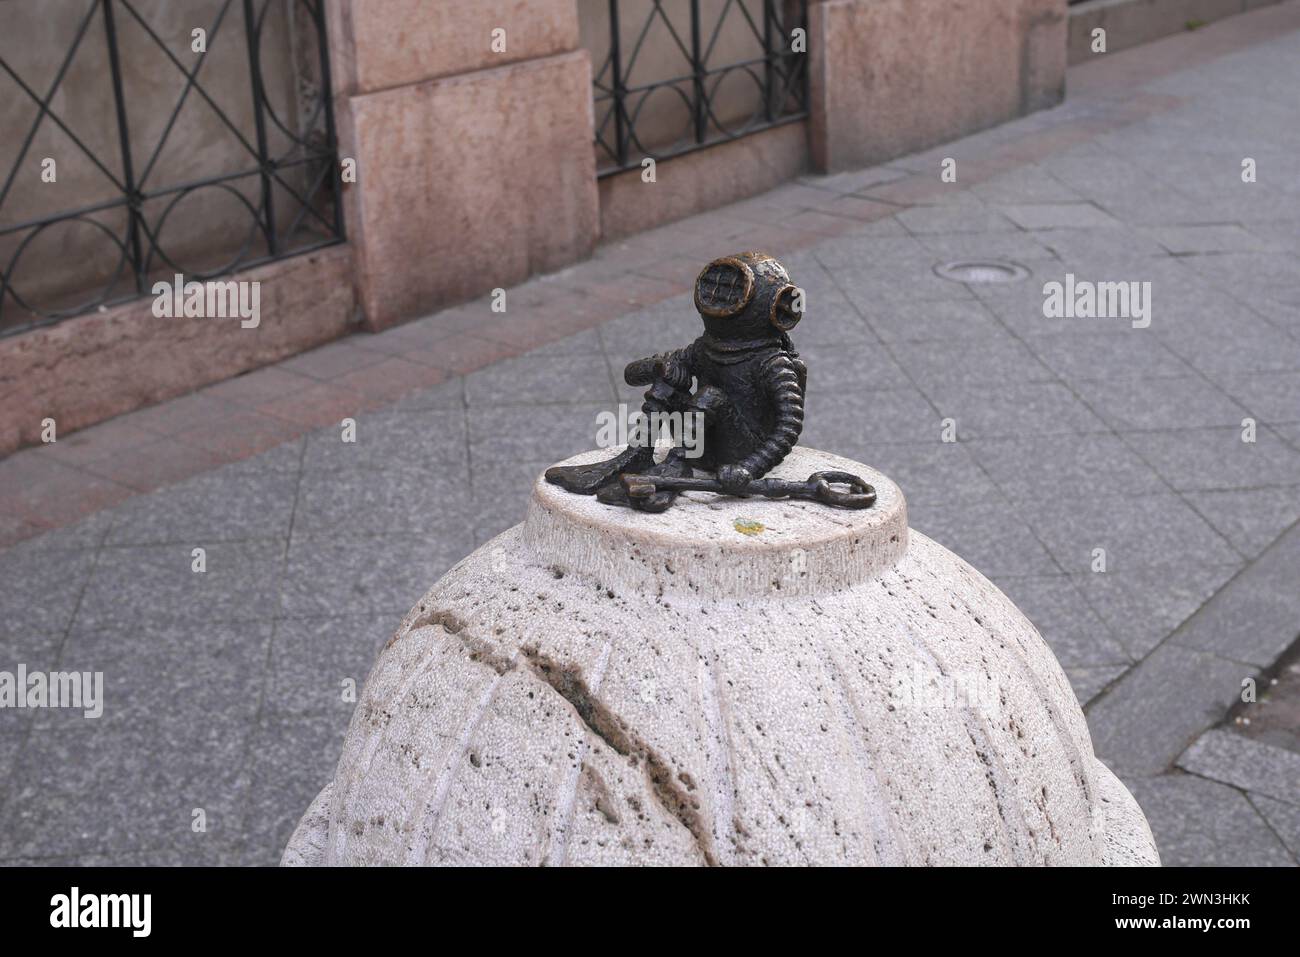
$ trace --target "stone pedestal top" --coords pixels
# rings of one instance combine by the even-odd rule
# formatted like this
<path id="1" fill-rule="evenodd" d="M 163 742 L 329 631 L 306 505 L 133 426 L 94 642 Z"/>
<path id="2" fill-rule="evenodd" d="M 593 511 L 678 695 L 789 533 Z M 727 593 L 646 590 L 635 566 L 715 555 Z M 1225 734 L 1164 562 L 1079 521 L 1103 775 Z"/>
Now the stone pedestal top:
<path id="1" fill-rule="evenodd" d="M 687 492 L 667 512 L 652 516 L 634 510 L 605 505 L 588 496 L 572 494 L 538 477 L 522 532 L 524 542 L 561 571 L 639 591 L 750 598 L 767 593 L 810 594 L 853 586 L 895 565 L 908 548 L 907 506 L 900 488 L 882 473 L 847 459 L 813 449 L 797 447 L 768 477 L 802 482 L 815 472 L 833 470 L 854 473 L 875 487 L 878 501 L 868 509 L 845 509 L 805 500 L 728 497 L 704 492 Z M 597 450 L 578 455 L 559 464 L 585 464 L 608 458 L 617 450 Z"/>

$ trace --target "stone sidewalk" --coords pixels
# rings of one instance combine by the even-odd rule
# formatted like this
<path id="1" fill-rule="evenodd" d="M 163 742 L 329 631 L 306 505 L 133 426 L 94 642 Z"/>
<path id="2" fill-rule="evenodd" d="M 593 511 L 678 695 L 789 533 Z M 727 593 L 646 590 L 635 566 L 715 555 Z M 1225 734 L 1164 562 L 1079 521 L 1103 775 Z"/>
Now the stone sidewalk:
<path id="1" fill-rule="evenodd" d="M 0 461 L 0 526 L 11 546 L 0 553 L 0 668 L 103 671 L 108 705 L 94 722 L 69 711 L 0 711 L 0 861 L 102 863 L 271 863 L 333 766 L 351 710 L 344 687 L 363 681 L 379 645 L 418 596 L 457 559 L 521 517 L 529 485 L 546 464 L 595 444 L 597 413 L 640 400 L 620 379 L 626 360 L 689 341 L 697 326 L 687 290 L 699 265 L 721 252 L 764 246 L 779 255 L 808 296 L 809 317 L 794 335 L 812 370 L 805 443 L 866 461 L 890 474 L 905 489 L 914 526 L 956 551 L 1000 585 L 1043 631 L 1087 706 L 1097 747 L 1144 804 L 1167 863 L 1296 864 L 1299 794 L 1270 778 L 1260 789 L 1224 767 L 1218 725 L 1244 680 L 1267 669 L 1300 632 L 1296 518 L 1300 518 L 1300 130 L 1300 3 L 1286 3 L 1072 70 L 1066 105 L 883 167 L 802 182 L 602 249 L 594 261 L 509 291 L 504 316 L 477 302 L 377 336 L 360 336 Z M 1093 282 L 1151 282 L 1150 328 L 1122 319 L 1044 319 L 1044 284 L 1069 275 Z M 935 274 L 936 264 L 973 258 L 1015 261 L 1029 276 L 1016 284 L 955 283 Z M 957 183 L 940 182 L 943 158 L 957 159 Z M 341 442 L 342 418 L 356 418 L 356 443 Z M 1242 158 L 1255 159 L 1258 182 L 1242 183 Z M 192 572 L 194 548 L 204 548 L 205 572 Z"/>

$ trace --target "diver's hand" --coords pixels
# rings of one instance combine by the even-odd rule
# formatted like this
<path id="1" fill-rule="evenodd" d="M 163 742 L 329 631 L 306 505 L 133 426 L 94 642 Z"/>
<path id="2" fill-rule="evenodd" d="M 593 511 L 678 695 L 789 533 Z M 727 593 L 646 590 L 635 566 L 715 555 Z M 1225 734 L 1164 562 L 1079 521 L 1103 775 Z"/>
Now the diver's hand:
<path id="1" fill-rule="evenodd" d="M 747 493 L 749 485 L 753 480 L 754 476 L 750 470 L 740 465 L 728 464 L 720 467 L 717 471 L 717 479 L 725 493 L 733 495 L 743 495 Z"/>

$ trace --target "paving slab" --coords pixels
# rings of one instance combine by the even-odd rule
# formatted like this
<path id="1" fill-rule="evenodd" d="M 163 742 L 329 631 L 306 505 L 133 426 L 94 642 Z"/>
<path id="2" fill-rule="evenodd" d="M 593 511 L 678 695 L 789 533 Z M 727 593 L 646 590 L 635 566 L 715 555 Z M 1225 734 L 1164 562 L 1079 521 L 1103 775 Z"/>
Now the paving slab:
<path id="1" fill-rule="evenodd" d="M 269 715 L 322 715 L 325 721 L 347 720 L 351 714 L 361 687 L 380 648 L 392 637 L 397 623 L 390 614 L 364 616 L 348 615 L 343 617 L 282 619 L 274 623 L 273 638 L 268 633 L 269 669 L 262 702 L 262 713 Z"/>
<path id="2" fill-rule="evenodd" d="M 1293 857 L 1300 861 L 1300 805 L 1280 801 L 1261 795 L 1249 794 L 1248 798 L 1257 811 L 1287 848 Z"/>
<path id="3" fill-rule="evenodd" d="M 1131 569 L 1120 575 L 1083 572 L 1072 576 L 1094 609 L 1135 661 L 1149 653 L 1179 625 L 1191 616 L 1242 568 L 1241 562 L 1223 565 L 1206 565 L 1190 564 Z"/>
<path id="4" fill-rule="evenodd" d="M 389 410 L 363 413 L 354 418 L 351 427 L 345 430 L 341 424 L 319 430 L 308 435 L 302 465 L 304 470 L 409 468 L 433 472 L 453 472 L 466 466 L 468 459 L 468 430 L 464 408 L 457 407 L 444 410 Z"/>
<path id="5" fill-rule="evenodd" d="M 1300 423 L 1300 372 L 1259 372 L 1226 374 L 1215 377 L 1217 382 L 1223 390 L 1249 409 L 1261 422 L 1274 423 Z"/>
<path id="6" fill-rule="evenodd" d="M 890 346 L 892 355 L 918 386 L 926 391 L 935 387 L 958 387 L 986 383 L 1035 382 L 1053 381 L 1056 377 L 1024 344 L 1010 337 L 995 337 L 987 340 L 945 342 L 901 343 Z"/>
<path id="7" fill-rule="evenodd" d="M 32 735 L 15 768 L 16 780 L 3 807 L 7 825 L 0 832 L 0 859 L 116 852 L 165 847 L 182 852 L 191 861 L 212 838 L 237 837 L 243 828 L 238 816 L 249 783 L 244 759 L 251 726 L 233 719 L 216 717 L 197 725 L 163 720 L 116 726 L 51 730 Z M 194 831 L 195 810 L 203 811 L 205 832 Z"/>
<path id="8" fill-rule="evenodd" d="M 1122 227 L 1121 221 L 1090 202 L 1081 201 L 1069 203 L 1054 203 L 1020 204 L 1005 207 L 1001 210 L 1011 221 L 1028 230 L 1044 230 L 1060 228 L 1077 228 Z"/>
<path id="9" fill-rule="evenodd" d="M 1044 337 L 1034 340 L 1030 347 L 1042 363 L 1066 381 L 1089 380 L 1165 378 L 1186 375 L 1194 370 L 1163 342 L 1160 338 L 1130 327 L 1129 334 L 1120 335 L 1101 333 L 1061 337 Z"/>
<path id="10" fill-rule="evenodd" d="M 226 467 L 192 478 L 148 496 L 130 500 L 113 510 L 113 524 L 106 541 L 112 546 L 172 543 L 199 545 L 288 535 L 299 479 L 294 473 L 271 470 L 250 474 L 232 470 Z"/>
<path id="11" fill-rule="evenodd" d="M 418 534 L 394 533 L 377 535 L 295 534 L 290 543 L 279 594 L 278 614 L 282 617 L 337 617 L 343 615 L 391 615 L 396 622 L 409 608 L 411 594 L 419 594 L 473 548 L 473 532 L 467 517 L 462 515 L 443 533 Z"/>
<path id="12" fill-rule="evenodd" d="M 1188 429 L 1150 430 L 1122 433 L 1122 441 L 1146 462 L 1173 488 L 1180 491 L 1206 491 L 1300 485 L 1300 452 L 1283 442 L 1275 432 L 1255 425 L 1253 442 L 1244 440 L 1251 430 L 1236 426 Z"/>
<path id="13" fill-rule="evenodd" d="M 1051 556 L 1035 537 L 1029 526 L 1021 519 L 1015 506 L 1006 501 L 963 506 L 928 506 L 920 504 L 908 510 L 912 526 L 963 557 L 988 577 L 998 578 L 1039 574 L 1054 567 Z"/>
<path id="14" fill-rule="evenodd" d="M 471 408 L 525 404 L 607 400 L 611 397 L 605 360 L 602 356 L 572 355 L 538 357 L 524 356 L 495 364 L 466 376 L 466 400 Z"/>
<path id="15" fill-rule="evenodd" d="M 1275 246 L 1267 240 L 1236 224 L 1207 224 L 1201 225 L 1153 228 L 1144 231 L 1171 254 L 1180 255 L 1251 251 L 1273 251 Z M 1202 163 L 1198 165 L 1190 165 L 1179 171 L 1181 180 L 1194 184 L 1206 164 Z M 1212 171 L 1218 172 L 1221 161 L 1216 159 L 1212 165 Z"/>
<path id="16" fill-rule="evenodd" d="M 1107 433 L 1084 433 L 977 439 L 963 443 L 996 484 L 1012 501 L 1059 500 L 1064 497 L 1086 502 L 1106 501 L 1121 496 L 1152 494 L 1167 491 L 1162 478 L 1118 437 Z"/>
<path id="17" fill-rule="evenodd" d="M 1097 755 L 1117 772 L 1148 775 L 1164 772 L 1203 729 L 1218 722 L 1234 702 L 1238 700 L 1243 680 L 1251 676 L 1251 667 L 1204 652 L 1168 643 L 1158 646 L 1091 705 L 1087 713 Z"/>
<path id="18" fill-rule="evenodd" d="M 1240 426 L 1243 420 L 1252 414 L 1251 409 L 1235 402 L 1229 396 L 1197 375 L 1138 379 L 1072 380 L 1071 388 L 1106 424 L 1118 431 L 1158 430 L 1162 431 L 1215 426 Z"/>
<path id="19" fill-rule="evenodd" d="M 1272 664 L 1300 635 L 1300 590 L 1296 587 L 1300 566 L 1300 525 L 1293 525 L 1255 561 L 1246 567 L 1169 637 L 1170 642 L 1262 667 Z"/>
<path id="20" fill-rule="evenodd" d="M 870 445 L 876 467 L 907 489 L 907 501 L 912 508 L 932 504 L 971 505 L 987 502 L 1006 502 L 1006 497 L 969 451 L 969 444 L 933 440 L 923 443 L 883 443 Z"/>
<path id="21" fill-rule="evenodd" d="M 1099 666 L 1065 666 L 1064 669 L 1081 706 L 1085 707 L 1102 694 L 1109 685 L 1123 675 L 1128 669 L 1128 665 L 1103 665 Z"/>
<path id="22" fill-rule="evenodd" d="M 1244 794 L 1233 788 L 1190 775 L 1173 773 L 1152 777 L 1121 777 L 1148 816 L 1164 866 L 1295 866 L 1296 859 Z"/>
<path id="23" fill-rule="evenodd" d="M 189 726 L 204 726 L 216 715 L 248 722 L 255 717 L 262 697 L 265 666 L 273 627 L 270 621 L 193 623 L 136 622 L 98 627 L 74 626 L 62 646 L 57 667 L 61 671 L 103 674 L 101 714 L 88 719 L 83 708 L 46 709 L 36 712 L 32 724 L 37 733 L 50 729 L 128 728 L 159 719 L 162 709 L 172 721 Z M 166 689 L 166 703 L 158 701 L 159 688 Z"/>
<path id="24" fill-rule="evenodd" d="M 1239 556 L 1205 520 L 1180 497 L 1171 492 L 1110 498 L 1095 506 L 1064 510 L 1040 500 L 1025 504 L 1023 515 L 1063 568 L 1072 573 L 1097 573 L 1127 575 L 1131 570 L 1175 563 L 1174 556 L 1196 556 L 1197 560 L 1211 565 L 1233 563 Z M 1104 558 L 1104 573 L 1099 561 Z"/>
<path id="25" fill-rule="evenodd" d="M 1205 519 L 1225 537 L 1238 553 L 1247 559 L 1254 559 L 1277 539 L 1279 527 L 1288 527 L 1300 518 L 1300 487 L 1291 487 L 1202 492 L 1195 496 L 1195 506 Z"/>
<path id="26" fill-rule="evenodd" d="M 398 468 L 368 471 L 349 481 L 341 479 L 340 473 L 325 471 L 306 472 L 301 478 L 294 518 L 294 531 L 308 536 L 421 533 L 445 535 L 464 526 L 463 517 L 469 504 L 468 467 L 463 465 L 456 469 L 432 472 L 420 469 Z"/>
<path id="27" fill-rule="evenodd" d="M 873 342 L 844 342 L 833 345 L 798 345 L 800 355 L 809 366 L 809 388 L 830 395 L 844 390 L 869 391 L 906 388 L 911 382 L 907 373 L 891 354 Z M 896 346 L 894 357 L 898 354 Z"/>
<path id="28" fill-rule="evenodd" d="M 1121 674 L 1132 662 L 1128 654 L 1089 605 L 1069 575 L 1035 575 L 1017 578 L 1005 577 L 994 581 L 1031 620 L 1048 643 L 1064 669 L 1079 668 L 1118 667 Z"/>
<path id="29" fill-rule="evenodd" d="M 5 584 L 0 596 L 0 640 L 25 641 L 38 634 L 63 634 L 70 623 L 93 571 L 96 557 L 96 549 L 42 549 L 27 543 L 22 543 L 0 555 L 0 578 Z"/>
<path id="30" fill-rule="evenodd" d="M 252 622 L 271 618 L 275 611 L 283 567 L 285 543 L 279 539 L 265 538 L 226 542 L 156 544 L 106 547 L 97 557 L 96 565 L 77 607 L 77 625 L 100 627 L 146 621 L 200 623 L 232 621 Z M 196 570 L 194 548 L 204 548 L 203 571 Z"/>
<path id="31" fill-rule="evenodd" d="M 239 815 L 240 848 L 238 862 L 246 866 L 275 866 L 300 817 L 288 810 L 292 807 L 305 807 L 316 797 L 322 780 L 327 780 L 337 763 L 349 717 L 342 714 L 327 717 L 316 714 L 309 716 L 270 715 L 262 719 L 252 731 L 248 772 L 249 785 Z"/>
<path id="32" fill-rule="evenodd" d="M 1263 796 L 1292 803 L 1300 802 L 1300 754 L 1264 743 L 1226 729 L 1213 729 L 1202 735 L 1178 759 L 1177 766 L 1188 772 Z"/>
<path id="33" fill-rule="evenodd" d="M 879 442 L 930 442 L 941 436 L 941 417 L 923 393 L 912 387 L 877 391 L 855 390 L 832 394 L 817 391 L 811 380 L 805 407 L 805 425 L 800 442 L 811 447 L 834 447 L 844 449 L 843 455 L 855 455 L 857 449 L 869 449 Z"/>
<path id="34" fill-rule="evenodd" d="M 1022 437 L 1028 435 L 1074 435 L 1110 431 L 1105 422 L 1066 385 L 1059 382 L 993 382 L 964 385 L 932 381 L 926 385 L 927 395 L 938 409 L 941 418 L 953 418 L 959 440 Z"/>

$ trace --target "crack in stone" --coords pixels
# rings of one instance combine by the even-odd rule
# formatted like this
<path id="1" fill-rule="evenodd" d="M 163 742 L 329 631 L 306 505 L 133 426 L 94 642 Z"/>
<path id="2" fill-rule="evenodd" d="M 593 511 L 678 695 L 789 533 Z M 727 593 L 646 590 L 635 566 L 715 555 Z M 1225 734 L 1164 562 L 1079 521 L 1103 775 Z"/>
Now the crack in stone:
<path id="1" fill-rule="evenodd" d="M 533 672 L 569 703 L 582 721 L 591 731 L 617 753 L 644 767 L 654 796 L 660 805 L 689 832 L 709 867 L 718 865 L 709 836 L 699 813 L 699 802 L 679 785 L 670 766 L 655 750 L 626 728 L 623 721 L 591 693 L 581 673 L 577 668 L 560 664 L 534 648 L 524 648 L 523 652 Z"/>
<path id="2" fill-rule="evenodd" d="M 422 613 L 412 623 L 411 627 L 407 630 L 407 634 L 421 628 L 436 625 L 443 627 L 448 633 L 457 634 L 465 628 L 465 622 L 452 612 L 440 609 L 430 609 L 426 611 L 422 609 Z"/>
<path id="3" fill-rule="evenodd" d="M 654 750 L 625 728 L 624 723 L 595 697 L 578 669 L 558 664 L 535 648 L 523 648 L 523 653 L 534 673 L 569 703 L 586 726 L 617 753 L 629 759 L 633 765 L 643 764 L 650 781 L 652 793 L 663 808 L 687 830 L 710 867 L 717 864 L 698 813 L 699 803 L 686 792 L 696 790 L 695 782 L 685 770 L 674 779 L 670 766 Z M 389 647 L 402 637 L 422 628 L 436 626 L 460 641 L 472 661 L 486 665 L 500 677 L 513 669 L 517 661 L 502 654 L 495 645 L 473 635 L 464 619 L 445 609 L 422 609 L 409 628 L 390 639 Z M 596 810 L 611 824 L 618 825 L 620 821 L 612 795 L 596 770 L 584 763 L 581 768 L 581 778 L 593 796 Z M 471 763 L 478 767 L 477 755 L 470 749 L 467 754 Z"/>
<path id="4" fill-rule="evenodd" d="M 412 623 L 409 629 L 394 636 L 389 642 L 387 648 L 391 646 L 402 637 L 424 627 L 439 626 L 449 635 L 455 636 L 468 652 L 470 660 L 488 666 L 498 675 L 502 675 L 514 668 L 514 661 L 505 655 L 493 644 L 475 636 L 468 629 L 467 622 L 450 611 L 439 609 L 430 609 L 421 613 Z"/>
<path id="5" fill-rule="evenodd" d="M 492 644 L 477 637 L 464 630 L 453 633 L 461 642 L 468 653 L 471 661 L 484 664 L 493 670 L 498 676 L 503 675 L 514 668 L 515 661 L 503 654 Z"/>

